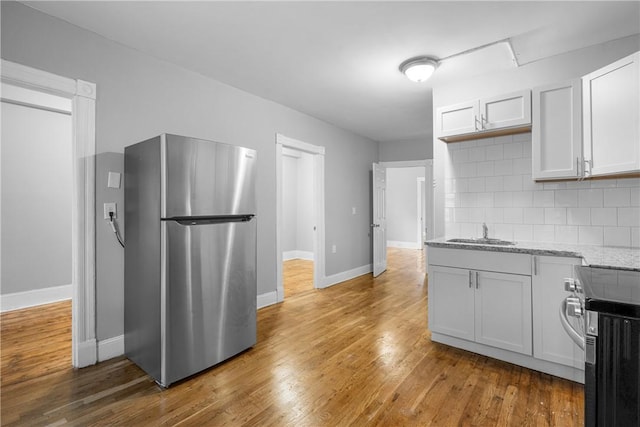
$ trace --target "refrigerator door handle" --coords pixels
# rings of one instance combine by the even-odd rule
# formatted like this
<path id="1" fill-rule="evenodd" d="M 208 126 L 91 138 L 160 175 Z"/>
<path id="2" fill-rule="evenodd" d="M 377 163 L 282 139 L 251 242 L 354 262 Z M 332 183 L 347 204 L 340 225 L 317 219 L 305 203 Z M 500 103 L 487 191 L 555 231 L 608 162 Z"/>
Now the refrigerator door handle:
<path id="1" fill-rule="evenodd" d="M 236 222 L 247 222 L 252 220 L 255 216 L 254 214 L 244 214 L 240 215 L 227 215 L 203 216 L 183 217 L 185 216 L 167 218 L 163 218 L 163 221 L 174 221 L 184 226 L 203 225 Z"/>

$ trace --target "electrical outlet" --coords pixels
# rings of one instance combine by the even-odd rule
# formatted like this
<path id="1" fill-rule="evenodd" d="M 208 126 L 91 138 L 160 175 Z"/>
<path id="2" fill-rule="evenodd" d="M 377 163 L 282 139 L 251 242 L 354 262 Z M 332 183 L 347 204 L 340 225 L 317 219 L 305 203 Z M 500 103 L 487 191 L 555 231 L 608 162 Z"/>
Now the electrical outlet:
<path id="1" fill-rule="evenodd" d="M 337 251 L 337 248 L 335 244 L 333 245 L 332 246 L 332 253 L 334 253 L 334 255 Z"/>
<path id="2" fill-rule="evenodd" d="M 109 203 L 104 203 L 104 219 L 109 221 L 110 217 L 110 212 L 113 212 L 113 219 L 117 218 L 116 202 L 111 202 Z"/>
<path id="3" fill-rule="evenodd" d="M 352 207 L 352 215 L 356 215 L 356 207 Z"/>

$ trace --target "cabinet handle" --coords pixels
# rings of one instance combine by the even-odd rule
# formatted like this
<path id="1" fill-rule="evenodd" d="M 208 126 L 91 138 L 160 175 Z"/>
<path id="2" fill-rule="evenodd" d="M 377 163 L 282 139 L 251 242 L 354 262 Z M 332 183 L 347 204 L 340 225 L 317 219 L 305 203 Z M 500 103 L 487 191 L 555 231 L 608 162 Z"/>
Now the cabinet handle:
<path id="1" fill-rule="evenodd" d="M 537 258 L 537 256 L 533 256 L 532 260 L 533 262 L 533 274 L 535 277 L 538 273 Z"/>
<path id="2" fill-rule="evenodd" d="M 581 176 L 580 169 L 580 158 L 578 157 L 576 157 L 576 169 L 577 177 L 579 177 Z"/>
<path id="3" fill-rule="evenodd" d="M 488 122 L 485 118 L 483 114 L 481 114 L 481 126 L 483 130 L 486 129 L 485 124 L 485 122 Z"/>
<path id="4" fill-rule="evenodd" d="M 478 120 L 477 116 L 474 116 L 474 122 L 475 130 L 478 131 L 479 131 L 478 124 L 479 120 Z"/>
<path id="5" fill-rule="evenodd" d="M 588 160 L 586 159 L 582 162 L 584 162 L 584 176 L 589 176 L 591 175 L 592 165 L 592 160 L 590 159 Z M 588 167 L 588 172 L 587 169 L 587 165 Z"/>
<path id="6" fill-rule="evenodd" d="M 476 274 L 476 289 L 480 288 L 479 287 L 479 272 L 476 271 L 475 276 Z"/>
<path id="7" fill-rule="evenodd" d="M 472 281 L 473 283 L 473 272 L 471 271 L 469 271 L 469 288 L 472 288 L 473 284 Z"/>

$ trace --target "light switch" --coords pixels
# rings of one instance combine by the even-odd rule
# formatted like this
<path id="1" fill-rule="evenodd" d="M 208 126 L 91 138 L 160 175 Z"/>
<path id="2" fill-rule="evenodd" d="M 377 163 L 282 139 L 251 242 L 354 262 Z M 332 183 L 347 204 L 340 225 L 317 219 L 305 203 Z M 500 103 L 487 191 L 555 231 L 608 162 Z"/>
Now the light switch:
<path id="1" fill-rule="evenodd" d="M 111 172 L 111 170 L 108 174 L 108 188 L 120 188 L 121 176 L 121 174 L 116 172 Z"/>
<path id="2" fill-rule="evenodd" d="M 356 207 L 352 207 L 352 215 L 356 215 Z"/>

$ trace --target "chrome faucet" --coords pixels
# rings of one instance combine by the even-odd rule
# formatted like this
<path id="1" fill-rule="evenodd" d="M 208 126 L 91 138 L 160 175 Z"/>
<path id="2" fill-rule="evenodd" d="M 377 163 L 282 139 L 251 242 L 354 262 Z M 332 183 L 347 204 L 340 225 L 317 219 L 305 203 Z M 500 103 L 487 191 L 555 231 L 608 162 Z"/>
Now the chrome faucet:
<path id="1" fill-rule="evenodd" d="M 483 222 L 482 226 L 483 230 L 483 238 L 486 239 L 488 238 L 488 228 L 486 224 L 486 223 Z"/>

